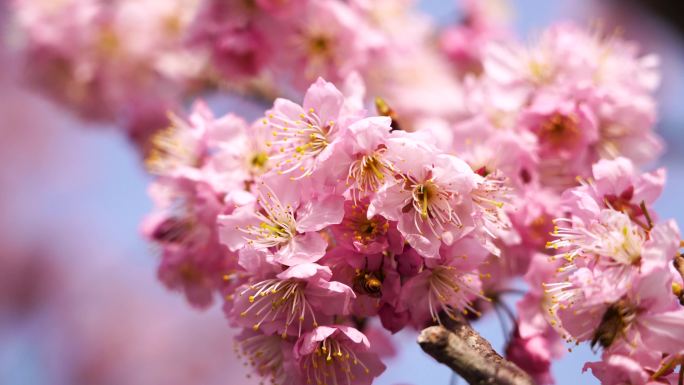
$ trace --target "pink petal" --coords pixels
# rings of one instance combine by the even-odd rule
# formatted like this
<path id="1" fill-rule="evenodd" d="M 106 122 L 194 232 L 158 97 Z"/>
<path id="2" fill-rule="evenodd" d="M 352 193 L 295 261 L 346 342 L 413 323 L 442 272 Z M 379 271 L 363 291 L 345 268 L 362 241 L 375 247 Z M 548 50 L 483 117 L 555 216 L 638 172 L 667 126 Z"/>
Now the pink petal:
<path id="1" fill-rule="evenodd" d="M 277 275 L 277 278 L 285 280 L 291 278 L 303 280 L 317 280 L 319 279 L 327 281 L 332 277 L 332 273 L 329 267 L 320 265 L 315 263 L 305 263 L 292 266 L 286 270 Z"/>
<path id="2" fill-rule="evenodd" d="M 336 120 L 338 116 L 344 101 L 344 97 L 340 91 L 332 84 L 319 77 L 315 83 L 310 86 L 305 95 L 303 103 L 303 108 L 306 110 L 313 108 L 316 114 L 322 119 L 324 124 L 329 120 Z"/>
<path id="3" fill-rule="evenodd" d="M 297 211 L 297 230 L 302 233 L 321 230 L 330 225 L 341 223 L 344 215 L 344 197 L 335 195 L 331 195 L 320 201 L 309 201 Z"/>
<path id="4" fill-rule="evenodd" d="M 296 237 L 286 245 L 282 247 L 276 254 L 276 261 L 287 266 L 292 266 L 303 263 L 312 263 L 317 261 L 324 255 L 328 245 L 327 241 L 319 234 L 314 232 L 310 232 Z"/>
<path id="5" fill-rule="evenodd" d="M 243 206 L 245 207 L 237 208 L 232 214 L 226 215 L 219 215 L 217 221 L 219 229 L 219 236 L 220 242 L 228 247 L 231 251 L 235 251 L 243 247 L 247 244 L 244 233 L 238 229 L 243 229 L 258 224 L 258 219 L 253 215 L 254 208 L 250 206 Z"/>

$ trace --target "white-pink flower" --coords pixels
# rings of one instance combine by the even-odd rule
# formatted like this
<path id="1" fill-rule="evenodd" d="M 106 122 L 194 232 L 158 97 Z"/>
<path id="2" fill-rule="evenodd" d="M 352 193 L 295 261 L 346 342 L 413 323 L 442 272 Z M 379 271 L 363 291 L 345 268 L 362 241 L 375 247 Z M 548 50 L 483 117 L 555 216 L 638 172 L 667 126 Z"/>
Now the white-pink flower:
<path id="1" fill-rule="evenodd" d="M 301 106 L 291 101 L 284 99 L 277 99 L 272 109 L 267 112 L 263 122 L 272 132 L 272 138 L 266 145 L 272 148 L 273 154 L 271 158 L 274 169 L 280 174 L 289 174 L 295 179 L 303 178 L 324 167 L 324 163 L 330 159 L 336 148 L 340 146 L 342 129 L 349 123 L 350 116 L 345 116 L 343 108 L 345 100 L 343 95 L 334 85 L 319 78 L 307 91 Z"/>
<path id="2" fill-rule="evenodd" d="M 258 186 L 257 198 L 250 204 L 236 208 L 231 214 L 218 216 L 221 242 L 234 251 L 246 246 L 273 252 L 277 262 L 290 266 L 308 262 L 315 262 L 325 254 L 328 243 L 318 232 L 330 225 L 341 223 L 344 212 L 344 199 L 335 195 L 322 196 L 306 201 L 300 200 L 289 184 L 294 183 L 284 178 L 275 190 L 266 184 Z"/>
<path id="3" fill-rule="evenodd" d="M 382 187 L 371 201 L 368 213 L 371 217 L 377 214 L 398 222 L 398 228 L 409 244 L 425 257 L 436 258 L 442 241 L 449 244 L 464 235 L 472 228 L 473 220 L 472 215 L 473 205 L 471 193 L 476 187 L 477 179 L 471 168 L 457 157 L 440 153 L 434 149 L 417 141 L 412 141 L 407 137 L 392 139 L 389 144 L 388 157 L 399 171 L 400 175 Z"/>
<path id="4" fill-rule="evenodd" d="M 344 315 L 349 313 L 351 300 L 356 297 L 351 288 L 337 281 L 331 281 L 332 273 L 329 267 L 311 263 L 303 263 L 289 268 L 267 279 L 251 282 L 236 289 L 235 303 L 229 314 L 236 324 L 267 334 L 281 334 L 284 338 L 288 335 L 299 336 L 324 322 L 330 322 L 333 315 Z"/>
<path id="5" fill-rule="evenodd" d="M 334 325 L 332 326 L 321 326 L 301 337 L 297 342 L 294 349 L 294 355 L 299 364 L 302 376 L 308 382 L 326 384 L 368 385 L 385 370 L 385 366 L 370 349 L 370 343 L 363 333 L 349 326 Z"/>
<path id="6" fill-rule="evenodd" d="M 574 297 L 569 301 L 562 301 L 557 313 L 563 327 L 574 340 L 581 341 L 591 341 L 592 345 L 599 345 L 606 349 L 618 349 L 623 346 L 632 351 L 640 346 L 666 353 L 679 353 L 684 343 L 684 332 L 678 327 L 684 320 L 684 310 L 672 292 L 672 272 L 665 268 L 654 268 L 639 275 L 629 287 L 615 288 L 610 275 L 605 275 L 599 271 L 592 273 L 587 272 L 582 280 L 570 279 L 576 286 Z"/>

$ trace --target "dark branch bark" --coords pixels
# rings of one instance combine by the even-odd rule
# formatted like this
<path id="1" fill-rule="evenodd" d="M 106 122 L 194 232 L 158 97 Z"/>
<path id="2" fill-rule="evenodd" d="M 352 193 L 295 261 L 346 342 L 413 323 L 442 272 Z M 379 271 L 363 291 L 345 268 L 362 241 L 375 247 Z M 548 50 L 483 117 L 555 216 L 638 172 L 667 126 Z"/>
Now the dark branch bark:
<path id="1" fill-rule="evenodd" d="M 443 326 L 432 326 L 423 330 L 418 337 L 418 343 L 425 352 L 441 363 L 445 364 L 467 381 L 471 385 L 534 385 L 534 382 L 529 375 L 512 362 L 506 360 L 493 349 L 490 343 L 476 332 L 465 319 L 449 321 L 448 329 Z"/>

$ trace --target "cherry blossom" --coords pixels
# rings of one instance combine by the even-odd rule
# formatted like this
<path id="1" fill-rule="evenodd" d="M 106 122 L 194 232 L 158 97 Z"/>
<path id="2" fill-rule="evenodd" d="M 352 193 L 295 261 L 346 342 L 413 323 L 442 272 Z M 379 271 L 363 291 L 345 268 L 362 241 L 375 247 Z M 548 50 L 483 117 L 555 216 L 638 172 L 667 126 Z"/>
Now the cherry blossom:
<path id="1" fill-rule="evenodd" d="M 181 292 L 193 307 L 205 309 L 219 298 L 229 325 L 242 330 L 234 345 L 255 373 L 275 384 L 371 384 L 386 368 L 381 361 L 395 350 L 384 332 L 412 331 L 466 315 L 473 322 L 490 312 L 503 312 L 512 325 L 506 332 L 505 356 L 541 384 L 554 384 L 551 367 L 570 344 L 585 343 L 603 356 L 585 365 L 604 385 L 672 383 L 684 364 L 684 260 L 679 226 L 655 209 L 666 180 L 665 169 L 643 169 L 660 155 L 664 144 L 654 131 L 657 117 L 658 58 L 619 36 L 568 22 L 555 23 L 533 39 L 520 39 L 512 32 L 508 10 L 500 0 L 465 1 L 463 21 L 440 30 L 408 0 L 275 0 L 59 1 L 15 0 L 11 6 L 23 39 L 20 51 L 33 84 L 84 118 L 119 124 L 135 142 L 152 180 L 148 191 L 154 207 L 140 228 L 158 255 L 158 279 L 168 288 Z M 239 96 L 227 111 L 196 100 L 196 96 Z M 521 295 L 514 307 L 508 305 L 513 295 Z M 258 110 L 250 114 L 241 102 Z"/>

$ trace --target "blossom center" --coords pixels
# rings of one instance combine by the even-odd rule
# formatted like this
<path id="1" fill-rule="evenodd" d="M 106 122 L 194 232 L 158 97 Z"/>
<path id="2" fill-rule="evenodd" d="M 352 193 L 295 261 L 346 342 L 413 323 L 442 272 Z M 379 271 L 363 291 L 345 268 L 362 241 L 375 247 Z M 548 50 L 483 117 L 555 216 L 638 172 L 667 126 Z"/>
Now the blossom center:
<path id="1" fill-rule="evenodd" d="M 539 84 L 543 84 L 548 82 L 552 79 L 553 73 L 552 66 L 545 62 L 541 60 L 537 60 L 533 59 L 528 62 L 529 70 L 533 81 Z"/>
<path id="2" fill-rule="evenodd" d="M 371 241 L 381 235 L 385 234 L 389 226 L 388 222 L 381 223 L 379 218 L 376 217 L 369 219 L 364 215 L 357 215 L 347 219 L 347 225 L 352 229 L 355 240 L 366 243 Z"/>
<path id="3" fill-rule="evenodd" d="M 247 240 L 249 244 L 257 248 L 267 248 L 280 246 L 289 243 L 297 234 L 293 208 L 289 205 L 284 205 L 269 191 L 265 196 L 261 194 L 257 202 L 261 205 L 262 210 L 255 213 L 256 217 L 261 221 L 257 226 L 252 225 L 239 229 L 247 235 Z"/>
<path id="4" fill-rule="evenodd" d="M 268 154 L 264 151 L 259 151 L 261 152 L 254 153 L 251 158 L 250 160 L 250 164 L 253 170 L 261 171 L 265 168 L 269 159 Z"/>
<path id="5" fill-rule="evenodd" d="M 391 170 L 391 166 L 381 158 L 385 151 L 384 149 L 380 149 L 369 155 L 366 155 L 352 163 L 349 170 L 348 178 L 354 181 L 357 188 L 360 193 L 372 192 L 376 191 L 383 183 L 387 174 Z"/>
<path id="6" fill-rule="evenodd" d="M 96 43 L 95 47 L 98 53 L 107 58 L 112 58 L 118 53 L 122 46 L 120 37 L 116 33 L 112 27 L 106 27 L 101 30 L 97 37 Z"/>
<path id="7" fill-rule="evenodd" d="M 320 34 L 315 34 L 308 37 L 308 48 L 311 55 L 314 56 L 326 57 L 330 55 L 332 50 L 332 45 L 331 39 L 327 36 Z"/>
<path id="8" fill-rule="evenodd" d="M 405 188 L 411 191 L 411 202 L 403 208 L 402 212 L 407 212 L 413 209 L 416 223 L 419 221 L 427 224 L 433 233 L 438 235 L 438 230 L 442 230 L 447 223 L 452 223 L 460 227 L 462 223 L 460 219 L 454 210 L 452 198 L 456 196 L 459 192 L 449 190 L 435 183 L 432 179 L 428 179 L 422 182 L 416 182 L 409 179 Z"/>
<path id="9" fill-rule="evenodd" d="M 368 205 L 360 203 L 353 205 L 348 213 L 343 219 L 341 226 L 343 230 L 343 237 L 346 239 L 352 238 L 355 244 L 367 245 L 378 239 L 386 234 L 389 228 L 389 223 L 382 217 L 378 215 L 368 218 L 367 213 Z"/>
<path id="10" fill-rule="evenodd" d="M 576 117 L 572 115 L 564 115 L 559 113 L 555 113 L 546 121 L 542 123 L 540 131 L 538 135 L 541 141 L 550 145 L 551 147 L 556 148 L 572 146 L 579 140 L 581 133 L 578 126 L 578 122 Z"/>
<path id="11" fill-rule="evenodd" d="M 412 194 L 413 198 L 413 207 L 420 215 L 423 220 L 427 220 L 431 212 L 431 205 L 439 195 L 439 188 L 431 181 L 427 181 L 423 183 L 413 186 Z"/>

